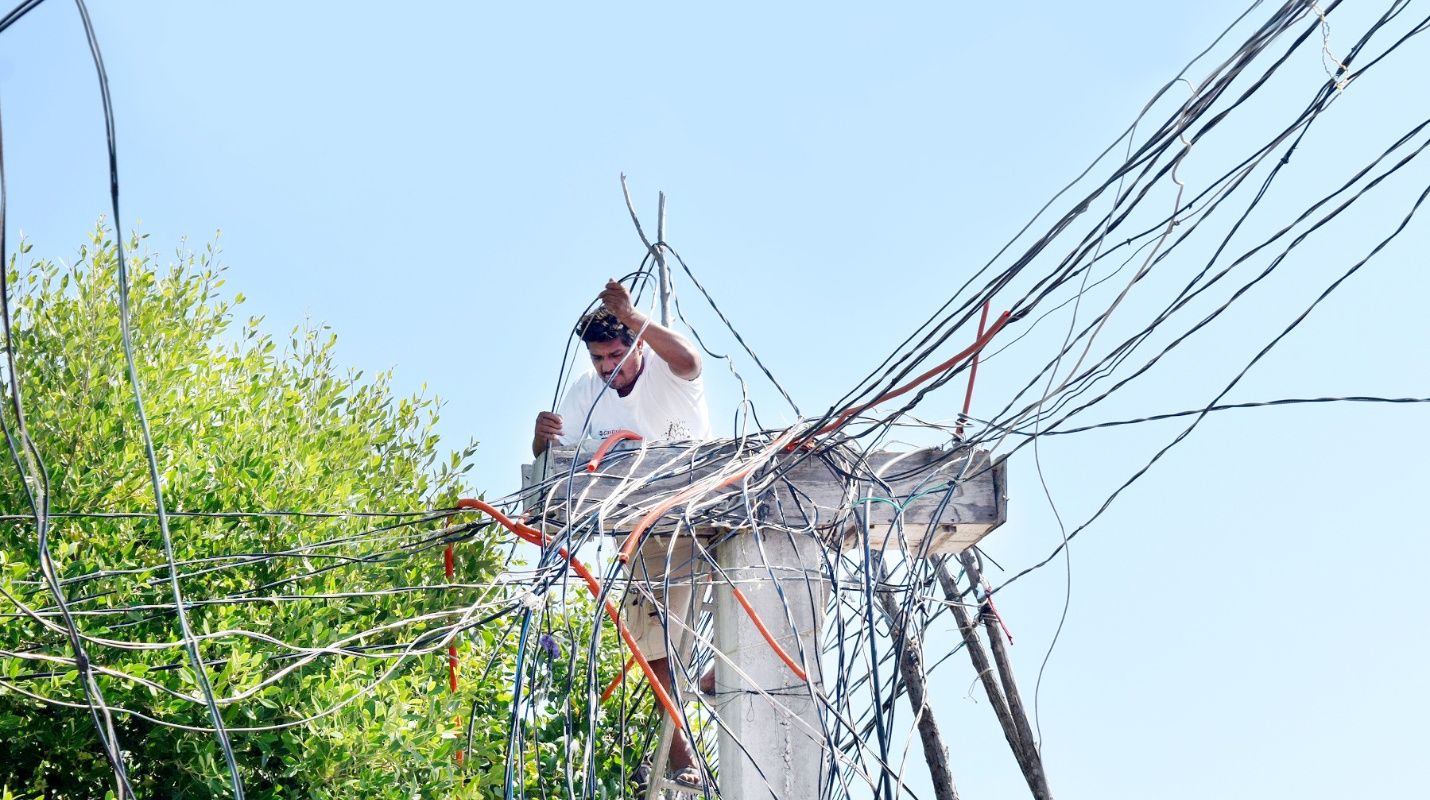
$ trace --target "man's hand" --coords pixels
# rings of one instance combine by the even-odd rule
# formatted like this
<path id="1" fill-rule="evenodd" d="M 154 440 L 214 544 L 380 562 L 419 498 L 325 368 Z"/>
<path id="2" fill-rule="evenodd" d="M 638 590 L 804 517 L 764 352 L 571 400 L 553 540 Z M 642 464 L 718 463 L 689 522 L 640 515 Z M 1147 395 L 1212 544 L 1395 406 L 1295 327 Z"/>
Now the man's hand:
<path id="1" fill-rule="evenodd" d="M 684 380 L 694 380 L 701 373 L 701 359 L 689 342 L 663 325 L 647 318 L 645 314 L 634 308 L 629 291 L 620 283 L 613 279 L 609 279 L 604 290 L 598 296 L 604 307 L 652 349 L 670 367 L 673 374 Z"/>
<path id="2" fill-rule="evenodd" d="M 617 318 L 616 319 L 634 330 L 639 328 L 639 324 L 633 326 L 630 322 L 636 318 L 636 311 L 633 306 L 630 293 L 624 285 L 612 278 L 608 280 L 605 288 L 598 296 L 605 309 Z"/>
<path id="3" fill-rule="evenodd" d="M 536 417 L 533 445 L 533 455 L 539 455 L 547 449 L 550 444 L 555 443 L 562 434 L 562 419 L 560 415 L 550 412 L 542 411 Z"/>

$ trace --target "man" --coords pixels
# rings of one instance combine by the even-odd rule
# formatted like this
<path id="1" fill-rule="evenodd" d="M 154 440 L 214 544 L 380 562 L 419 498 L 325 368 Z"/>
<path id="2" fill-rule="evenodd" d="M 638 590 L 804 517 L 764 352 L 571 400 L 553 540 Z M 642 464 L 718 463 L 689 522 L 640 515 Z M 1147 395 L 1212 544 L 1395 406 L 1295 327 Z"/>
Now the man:
<path id="1" fill-rule="evenodd" d="M 584 439 L 602 440 L 619 429 L 631 430 L 647 440 L 678 440 L 707 439 L 711 435 L 702 382 L 700 356 L 685 338 L 650 319 L 633 307 L 628 289 L 612 278 L 599 296 L 603 307 L 583 317 L 577 331 L 585 343 L 594 369 L 583 374 L 569 389 L 558 413 L 544 412 L 537 415 L 532 450 L 538 457 L 550 444 L 569 445 Z"/>
<path id="2" fill-rule="evenodd" d="M 558 413 L 544 412 L 537 414 L 532 449 L 538 457 L 552 445 L 572 445 L 584 440 L 600 441 L 619 430 L 633 431 L 648 441 L 693 440 L 710 439 L 710 428 L 702 381 L 700 356 L 687 340 L 634 308 L 627 288 L 611 278 L 599 296 L 602 307 L 583 317 L 576 329 L 586 346 L 593 368 L 572 383 Z M 646 599 L 647 594 L 683 623 L 693 601 L 694 551 L 690 537 L 650 537 L 629 568 L 635 585 L 627 593 L 621 614 L 657 679 L 670 692 L 672 680 L 663 614 Z M 672 743 L 670 761 L 673 779 L 696 788 L 703 783 L 689 740 L 678 734 Z M 703 692 L 713 690 L 713 673 L 701 680 Z M 671 624 L 670 638 L 678 636 L 681 628 Z"/>

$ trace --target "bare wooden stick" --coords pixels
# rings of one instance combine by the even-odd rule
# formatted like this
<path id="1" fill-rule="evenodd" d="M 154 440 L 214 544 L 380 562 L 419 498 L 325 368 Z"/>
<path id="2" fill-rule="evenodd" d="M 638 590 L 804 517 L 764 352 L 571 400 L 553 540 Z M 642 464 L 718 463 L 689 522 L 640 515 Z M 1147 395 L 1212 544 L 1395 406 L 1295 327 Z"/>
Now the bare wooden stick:
<path id="1" fill-rule="evenodd" d="M 659 271 L 659 289 L 660 321 L 662 326 L 669 327 L 671 323 L 670 316 L 671 290 L 670 274 L 664 251 L 666 236 L 666 197 L 663 191 L 659 193 L 657 241 L 653 251 Z"/>
<path id="2" fill-rule="evenodd" d="M 937 800 L 958 800 L 958 794 L 949 762 L 947 748 L 943 742 L 933 710 L 927 701 L 927 680 L 922 661 L 922 642 L 906 621 L 890 592 L 881 590 L 878 594 L 882 608 L 893 632 L 902 639 L 903 649 L 899 662 L 900 673 L 905 685 L 910 705 L 916 717 L 922 746 Z M 887 574 L 881 560 L 879 567 L 881 583 L 887 581 Z"/>
<path id="3" fill-rule="evenodd" d="M 946 598 L 952 602 L 951 609 L 971 660 L 1008 743 L 1025 775 L 1028 769 L 1020 737 L 1008 706 L 978 634 L 973 620 L 963 606 L 958 603 L 960 595 L 955 578 L 948 570 L 946 564 L 939 564 L 938 577 Z"/>
<path id="4" fill-rule="evenodd" d="M 1041 761 L 1041 756 L 1020 697 L 998 621 L 986 602 L 980 607 L 980 615 L 989 639 L 992 652 L 1009 710 L 1021 744 L 1020 748 L 1026 761 L 1024 768 L 1025 777 L 1036 800 L 1051 800 L 1051 795 Z M 976 586 L 981 585 L 981 571 L 971 548 L 961 553 L 959 557 L 968 575 L 971 585 Z"/>
<path id="5" fill-rule="evenodd" d="M 644 233 L 634 206 L 627 183 L 626 177 L 623 172 L 620 176 L 620 180 L 626 205 L 639 237 L 649 252 L 654 249 Z"/>

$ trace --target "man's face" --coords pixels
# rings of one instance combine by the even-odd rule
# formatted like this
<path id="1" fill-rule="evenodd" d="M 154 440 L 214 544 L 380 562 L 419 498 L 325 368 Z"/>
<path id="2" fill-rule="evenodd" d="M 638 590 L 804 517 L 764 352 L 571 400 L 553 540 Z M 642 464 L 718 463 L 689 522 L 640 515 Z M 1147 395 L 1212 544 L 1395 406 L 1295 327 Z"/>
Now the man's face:
<path id="1" fill-rule="evenodd" d="M 588 342 L 587 347 L 592 362 L 602 382 L 609 381 L 613 389 L 620 393 L 628 391 L 633 385 L 640 372 L 643 343 L 637 342 L 634 353 L 625 358 L 631 348 L 618 339 L 607 342 Z M 627 359 L 613 379 L 612 375 L 621 363 L 622 359 Z"/>

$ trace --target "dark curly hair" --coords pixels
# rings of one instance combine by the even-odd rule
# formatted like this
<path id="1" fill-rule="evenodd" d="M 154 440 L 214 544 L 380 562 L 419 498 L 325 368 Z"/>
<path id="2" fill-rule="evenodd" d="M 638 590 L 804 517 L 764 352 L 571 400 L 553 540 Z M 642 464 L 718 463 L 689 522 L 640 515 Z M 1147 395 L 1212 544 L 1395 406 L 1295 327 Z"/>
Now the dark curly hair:
<path id="1" fill-rule="evenodd" d="M 628 347 L 634 343 L 635 335 L 633 331 L 621 322 L 610 312 L 603 307 L 583 316 L 576 327 L 576 333 L 585 343 L 602 343 L 619 340 Z"/>

